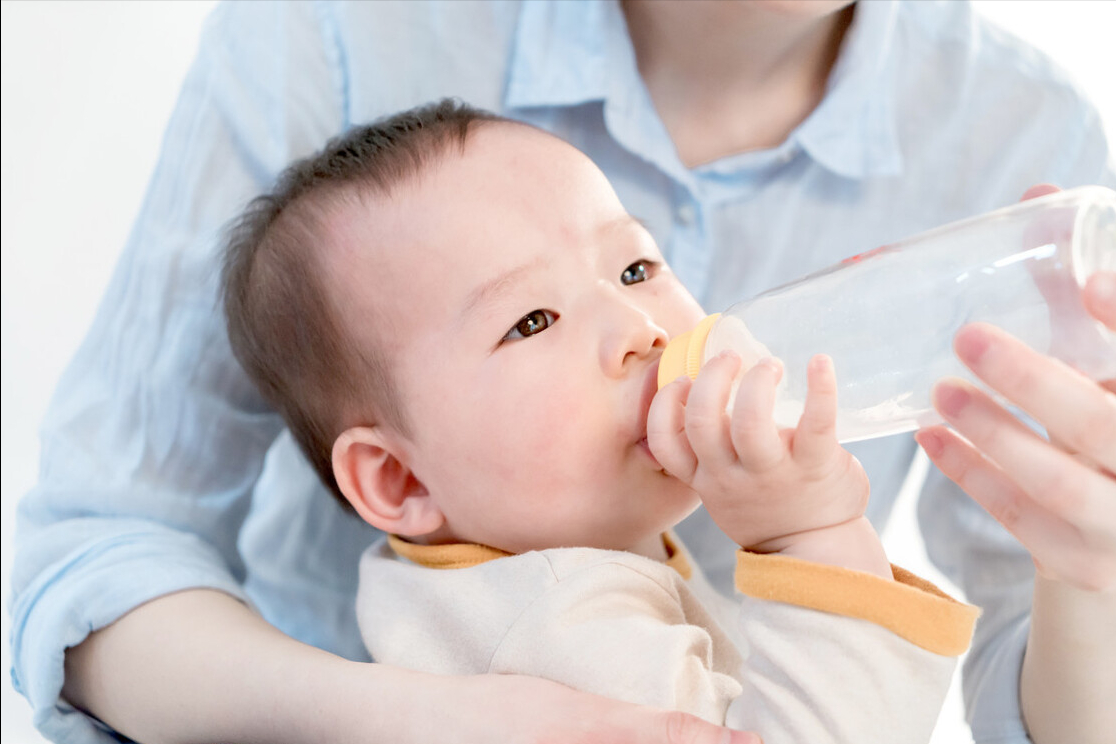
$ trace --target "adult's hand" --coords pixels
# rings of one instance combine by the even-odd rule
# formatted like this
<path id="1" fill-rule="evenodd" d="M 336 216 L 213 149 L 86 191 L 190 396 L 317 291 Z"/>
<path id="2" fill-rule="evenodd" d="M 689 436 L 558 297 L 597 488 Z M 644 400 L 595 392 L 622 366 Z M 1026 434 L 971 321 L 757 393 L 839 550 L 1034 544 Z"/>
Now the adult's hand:
<path id="1" fill-rule="evenodd" d="M 977 387 L 955 378 L 938 382 L 933 393 L 935 406 L 957 433 L 940 426 L 923 430 L 915 437 L 938 467 L 983 506 L 1029 549 L 1042 576 L 1093 591 L 1116 591 L 1116 382 L 1095 383 L 1058 361 L 1037 353 L 1004 332 L 983 323 L 964 327 L 955 338 L 955 352 L 976 376 L 1043 425 L 1051 439 L 1040 437 Z M 1085 286 L 1087 306 L 1097 318 L 1116 331 L 1116 274 L 1097 274 Z"/>
<path id="2" fill-rule="evenodd" d="M 1089 591 L 1115 591 L 1116 583 L 1116 380 L 1096 384 L 1055 359 L 1038 354 L 1002 331 L 985 324 L 971 324 L 956 335 L 954 347 L 958 357 L 984 382 L 1048 429 L 1049 441 L 1038 436 L 978 388 L 957 379 L 942 380 L 934 389 L 934 406 L 962 437 L 942 426 L 924 430 L 915 436 L 935 464 L 1006 527 L 1030 551 L 1041 576 Z M 1084 289 L 1084 305 L 1094 317 L 1116 332 L 1116 274 L 1101 272 L 1090 278 Z M 1059 188 L 1042 183 L 1024 193 L 1025 200 L 1056 192 Z"/>
<path id="3" fill-rule="evenodd" d="M 960 380 L 942 380 L 933 391 L 936 408 L 957 433 L 941 426 L 921 431 L 915 436 L 937 467 L 991 513 L 1030 551 L 1037 569 L 1031 619 L 1019 690 L 1025 724 L 1035 744 L 1069 741 L 1107 743 L 1116 727 L 1116 713 L 1109 702 L 1116 697 L 1116 638 L 1112 633 L 1112 618 L 1116 616 L 1116 381 L 1093 382 L 1056 360 L 1037 353 L 993 326 L 974 324 L 963 328 L 955 338 L 954 350 L 975 375 L 1046 428 L 1049 440 L 1037 435 L 980 389 Z M 1116 332 L 1116 273 L 1097 273 L 1084 286 L 1084 305 L 1094 317 Z M 1042 187 L 1027 192 L 1030 197 L 1051 191 Z"/>
<path id="4" fill-rule="evenodd" d="M 440 701 L 428 711 L 438 723 L 427 728 L 429 738 L 416 737 L 416 741 L 452 740 L 482 743 L 498 741 L 537 744 L 560 741 L 564 744 L 762 744 L 758 735 L 730 730 L 685 713 L 648 708 L 584 693 L 545 680 L 519 676 L 488 675 L 477 677 L 442 678 L 450 687 L 447 695 L 431 698 Z"/>

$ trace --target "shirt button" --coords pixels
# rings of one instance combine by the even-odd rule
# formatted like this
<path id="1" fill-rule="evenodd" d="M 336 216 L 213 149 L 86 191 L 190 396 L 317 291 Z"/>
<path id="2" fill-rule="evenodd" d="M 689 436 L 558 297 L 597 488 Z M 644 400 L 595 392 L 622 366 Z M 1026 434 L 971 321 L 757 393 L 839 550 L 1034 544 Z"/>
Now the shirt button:
<path id="1" fill-rule="evenodd" d="M 684 225 L 688 225 L 692 224 L 695 218 L 695 210 L 693 206 L 687 203 L 679 206 L 676 211 L 676 216 L 679 222 Z"/>

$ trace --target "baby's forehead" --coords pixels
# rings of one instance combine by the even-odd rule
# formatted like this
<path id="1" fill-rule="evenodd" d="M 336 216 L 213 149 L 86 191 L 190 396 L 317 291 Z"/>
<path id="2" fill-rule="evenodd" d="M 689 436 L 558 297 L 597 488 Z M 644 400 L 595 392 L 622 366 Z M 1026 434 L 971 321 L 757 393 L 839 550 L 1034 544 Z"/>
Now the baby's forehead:
<path id="1" fill-rule="evenodd" d="M 407 318 L 415 314 L 439 312 L 438 298 L 456 294 L 464 279 L 447 264 L 454 260 L 452 237 L 427 228 L 426 222 L 434 218 L 430 211 L 438 206 L 420 194 L 423 186 L 418 182 L 402 186 L 390 194 L 356 190 L 330 207 L 323 240 L 324 275 L 333 303 L 345 323 L 377 327 L 376 335 L 380 341 L 390 343 L 395 335 L 405 339 Z"/>
<path id="2" fill-rule="evenodd" d="M 418 297 L 434 309 L 444 300 L 459 302 L 470 287 L 525 259 L 528 253 L 558 242 L 547 240 L 560 226 L 585 219 L 584 204 L 563 198 L 560 192 L 571 190 L 571 178 L 584 178 L 586 157 L 555 136 L 524 124 L 488 122 L 470 133 L 461 147 L 453 144 L 386 190 L 355 184 L 333 201 L 324 226 L 328 236 L 332 281 L 367 304 L 384 297 L 392 301 L 387 313 L 400 306 L 412 306 Z M 527 249 L 525 236 L 536 239 Z"/>

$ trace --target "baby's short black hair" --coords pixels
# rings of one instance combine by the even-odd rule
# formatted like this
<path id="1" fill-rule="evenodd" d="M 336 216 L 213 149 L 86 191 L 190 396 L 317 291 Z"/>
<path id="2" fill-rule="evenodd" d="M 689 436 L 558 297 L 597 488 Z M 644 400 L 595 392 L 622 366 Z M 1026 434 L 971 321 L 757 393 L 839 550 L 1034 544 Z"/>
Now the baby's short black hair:
<path id="1" fill-rule="evenodd" d="M 389 361 L 374 349 L 360 349 L 337 311 L 323 277 L 322 243 L 330 207 L 357 194 L 388 195 L 454 149 L 463 150 L 469 131 L 485 123 L 510 120 L 450 99 L 411 109 L 353 129 L 330 141 L 320 152 L 291 164 L 280 176 L 272 190 L 254 199 L 229 229 L 223 257 L 222 294 L 228 334 L 234 354 L 263 395 L 278 410 L 322 480 L 348 509 L 332 474 L 332 447 L 337 437 L 348 427 L 380 421 L 407 432 L 407 417 L 401 408 Z"/>

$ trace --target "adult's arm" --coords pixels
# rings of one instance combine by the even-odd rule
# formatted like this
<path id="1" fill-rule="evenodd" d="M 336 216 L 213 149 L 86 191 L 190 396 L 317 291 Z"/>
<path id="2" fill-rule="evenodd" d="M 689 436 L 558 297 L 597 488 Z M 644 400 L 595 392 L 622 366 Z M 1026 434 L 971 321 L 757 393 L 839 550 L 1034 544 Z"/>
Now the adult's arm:
<path id="1" fill-rule="evenodd" d="M 426 742 L 450 739 L 458 742 L 526 744 L 545 740 L 664 744 L 759 744 L 752 735 L 728 731 L 677 711 L 654 710 L 578 692 L 549 681 L 508 675 L 489 675 L 472 677 L 427 675 L 383 665 L 349 661 L 288 638 L 231 596 L 208 590 L 189 590 L 160 598 L 137 608 L 67 653 L 66 697 L 135 739 L 153 744 L 164 742 L 236 741 L 241 744 L 327 741 L 345 744 L 352 742 Z"/>
<path id="2" fill-rule="evenodd" d="M 546 739 L 686 744 L 729 740 L 725 731 L 682 714 L 654 711 L 573 692 L 554 683 L 514 677 L 431 677 L 382 666 L 350 662 L 290 639 L 260 618 L 244 601 L 238 539 L 259 473 L 283 423 L 261 401 L 230 353 L 217 298 L 218 252 L 222 227 L 292 159 L 307 154 L 347 125 L 347 77 L 327 6 L 308 3 L 231 3 L 220 6 L 207 23 L 198 55 L 177 104 L 142 211 L 88 337 L 60 383 L 43 428 L 43 464 L 40 482 L 20 504 L 12 604 L 14 681 L 32 703 L 37 724 L 48 737 L 65 742 L 117 741 L 102 722 L 143 741 L 428 741 L 525 742 Z"/>
<path id="3" fill-rule="evenodd" d="M 935 565 L 961 588 L 967 600 L 984 609 L 962 679 L 967 716 L 976 743 L 1019 744 L 1044 741 L 1032 707 L 1039 698 L 1024 693 L 1024 657 L 1031 654 L 1032 619 L 1038 619 L 1043 589 L 1037 586 L 1033 558 L 1027 547 L 943 473 L 940 466 L 931 469 L 919 503 L 919 519 L 928 552 Z M 1002 194 L 988 207 L 1006 206 L 1034 183 L 1051 182 L 1067 188 L 1094 183 L 1116 189 L 1116 170 L 1103 125 L 1095 109 L 1058 75 L 1023 65 L 1021 92 L 1012 97 L 1029 103 L 1017 110 L 1016 140 L 1002 151 L 997 167 L 987 167 L 969 174 L 989 192 Z M 1093 719 L 1090 713 L 1069 720 L 1070 727 L 1046 741 L 1075 741 L 1077 726 Z M 1056 700 L 1066 689 L 1055 675 L 1047 678 L 1045 700 Z M 1068 674 L 1073 674 L 1074 657 L 1062 656 Z M 1093 697 L 1077 698 L 1077 706 L 1091 706 Z M 1075 624 L 1082 616 L 1070 614 L 1064 619 Z M 1084 624 L 1080 631 L 1088 632 L 1091 624 Z"/>
<path id="4" fill-rule="evenodd" d="M 199 49 L 167 128 L 159 160 L 139 215 L 88 335 L 60 382 L 43 424 L 40 481 L 19 505 L 11 601 L 13 681 L 33 706 L 36 724 L 51 739 L 70 742 L 113 740 L 94 719 L 76 711 L 62 695 L 66 648 L 79 647 L 91 631 L 108 627 L 134 608 L 186 589 L 210 588 L 242 600 L 245 571 L 238 549 L 239 534 L 265 457 L 283 422 L 265 406 L 230 354 L 216 293 L 222 227 L 293 158 L 308 153 L 345 125 L 341 64 L 321 8 L 309 3 L 235 3 L 220 6 L 206 22 Z M 117 636 L 143 645 L 150 629 L 130 623 Z M 100 666 L 115 663 L 104 655 L 93 657 Z M 165 695 L 161 705 L 174 706 L 175 695 Z M 172 647 L 177 641 L 156 628 Z"/>
<path id="5" fill-rule="evenodd" d="M 1050 440 L 1036 434 L 978 388 L 959 381 L 944 381 L 935 389 L 935 403 L 946 419 L 964 438 L 940 426 L 922 432 L 918 438 L 937 466 L 1002 523 L 1030 552 L 1037 568 L 1032 617 L 1022 669 L 1021 700 L 1028 730 L 1035 742 L 1101 742 L 1111 736 L 1116 716 L 1106 701 L 1116 698 L 1116 681 L 1111 672 L 1116 660 L 1116 641 L 1110 632 L 1116 606 L 1116 382 L 1096 384 L 1057 361 L 1041 355 L 991 326 L 975 325 L 962 330 L 955 343 L 958 355 L 981 379 L 1046 427 Z M 1102 322 L 1116 331 L 1116 273 L 1095 275 L 1085 287 L 1086 307 Z"/>

